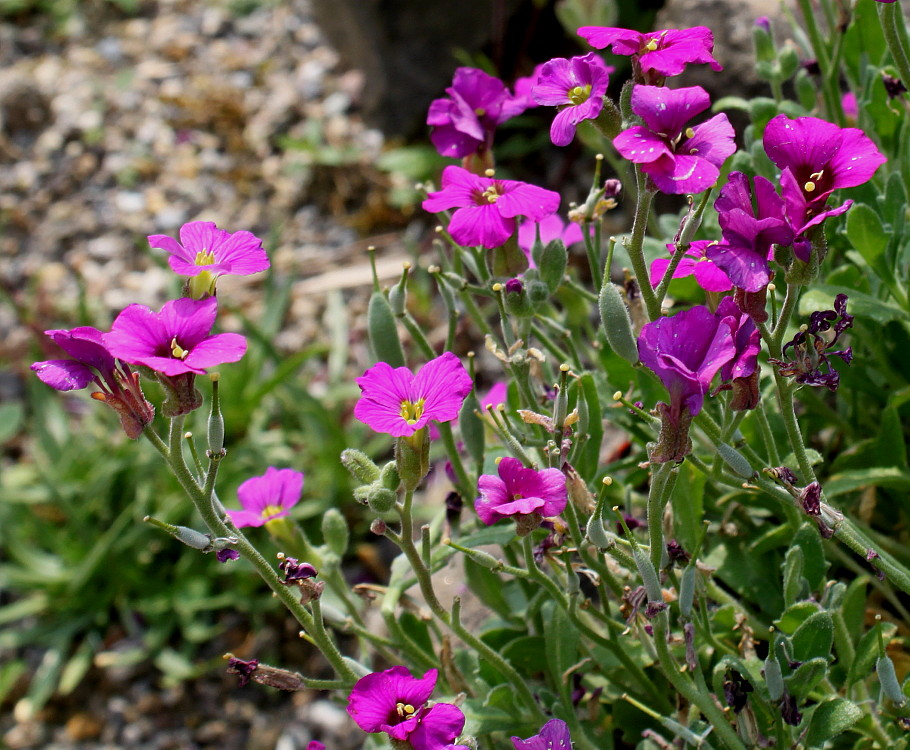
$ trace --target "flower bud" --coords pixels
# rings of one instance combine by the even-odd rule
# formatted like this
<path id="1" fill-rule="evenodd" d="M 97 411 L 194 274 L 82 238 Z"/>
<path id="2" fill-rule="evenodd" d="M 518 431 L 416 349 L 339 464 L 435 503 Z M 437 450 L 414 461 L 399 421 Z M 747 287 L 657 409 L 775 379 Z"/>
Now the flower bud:
<path id="1" fill-rule="evenodd" d="M 526 289 L 527 298 L 533 313 L 548 303 L 550 296 L 550 288 L 543 281 L 535 279 L 527 280 Z"/>
<path id="2" fill-rule="evenodd" d="M 365 484 L 369 484 L 374 482 L 380 478 L 380 471 L 373 461 L 362 452 L 355 449 L 348 448 L 341 452 L 341 461 L 343 465 L 351 474 L 355 478 Z"/>
<path id="3" fill-rule="evenodd" d="M 894 665 L 889 656 L 885 655 L 879 657 L 876 662 L 876 670 L 882 689 L 883 694 L 900 707 L 906 702 L 906 697 L 903 692 L 897 678 Z"/>
<path id="4" fill-rule="evenodd" d="M 473 389 L 465 399 L 460 412 L 458 421 L 461 433 L 467 452 L 478 466 L 483 466 L 485 446 L 485 425 L 479 414 L 480 406 L 475 392 Z"/>
<path id="5" fill-rule="evenodd" d="M 809 73 L 804 69 L 800 69 L 797 73 L 794 80 L 794 86 L 798 100 L 803 107 L 810 110 L 816 106 L 818 95 L 818 89 L 816 83 L 812 79 Z"/>
<path id="6" fill-rule="evenodd" d="M 524 283 L 518 278 L 511 278 L 504 284 L 504 302 L 505 308 L 508 313 L 517 317 L 530 317 L 534 312 L 531 306 L 526 292 Z"/>
<path id="7" fill-rule="evenodd" d="M 663 603 L 663 596 L 657 573 L 649 557 L 635 544 L 632 548 L 632 555 L 641 577 L 650 602 L 656 602 Z"/>
<path id="8" fill-rule="evenodd" d="M 380 486 L 372 485 L 366 494 L 366 501 L 372 511 L 376 513 L 384 513 L 389 511 L 395 504 L 398 498 L 397 493 Z"/>
<path id="9" fill-rule="evenodd" d="M 324 540 L 331 552 L 340 557 L 344 555 L 348 547 L 349 541 L 349 529 L 347 521 L 341 512 L 334 508 L 329 508 L 324 513 L 321 526 Z"/>
<path id="10" fill-rule="evenodd" d="M 370 529 L 373 534 L 380 536 L 384 535 L 387 529 L 386 523 L 382 519 L 374 519 L 370 526 Z"/>
<path id="11" fill-rule="evenodd" d="M 386 489 L 396 492 L 400 486 L 401 482 L 397 466 L 395 462 L 388 462 L 382 469 L 379 478 L 379 484 Z"/>
<path id="12" fill-rule="evenodd" d="M 782 80 L 787 80 L 794 75 L 800 66 L 799 57 L 795 48 L 790 44 L 785 44 L 780 51 L 778 55 L 778 60 L 779 74 Z"/>
<path id="13" fill-rule="evenodd" d="M 756 20 L 752 30 L 753 41 L 756 59 L 760 61 L 769 62 L 773 60 L 775 56 L 775 49 L 769 22 L 767 17 L 761 17 Z"/>

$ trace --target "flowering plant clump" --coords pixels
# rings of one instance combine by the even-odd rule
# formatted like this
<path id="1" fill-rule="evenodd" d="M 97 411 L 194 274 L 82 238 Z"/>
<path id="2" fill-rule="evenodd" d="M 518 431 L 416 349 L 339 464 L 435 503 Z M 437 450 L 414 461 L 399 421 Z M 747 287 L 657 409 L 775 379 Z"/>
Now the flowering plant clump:
<path id="1" fill-rule="evenodd" d="M 910 680 L 900 678 L 893 657 L 910 590 L 907 429 L 909 316 L 907 91 L 910 74 L 903 17 L 893 5 L 862 0 L 847 10 L 822 0 L 822 14 L 800 1 L 806 26 L 778 47 L 770 20 L 755 19 L 756 73 L 768 83 L 767 97 L 711 99 L 707 89 L 668 81 L 694 63 L 721 70 L 707 26 L 654 32 L 586 25 L 576 31 L 592 47 L 631 57 L 631 78 L 621 82 L 596 51 L 542 61 L 513 87 L 486 71 L 463 66 L 428 112 L 429 138 L 441 155 L 460 160 L 418 187 L 437 225 L 388 290 L 374 265 L 365 334 L 336 325 L 325 377 L 306 393 L 295 379 L 308 352 L 262 367 L 258 350 L 277 347 L 262 330 L 247 337 L 213 331 L 225 291 L 213 296 L 218 275 L 264 270 L 269 262 L 252 232 L 228 233 L 203 220 L 149 239 L 179 274 L 202 280 L 155 312 L 137 303 L 120 312 L 107 333 L 86 326 L 45 332 L 69 358 L 34 362 L 36 377 L 59 392 L 95 386 L 131 438 L 144 437 L 176 478 L 204 530 L 147 517 L 146 521 L 196 552 L 214 552 L 222 573 L 257 572 L 307 644 L 306 674 L 264 663 L 264 653 L 225 657 L 241 686 L 330 692 L 373 746 L 409 750 L 595 750 L 602 748 L 904 747 L 910 719 Z M 561 214 L 562 195 L 548 185 L 501 178 L 492 169 L 507 120 L 539 104 L 540 142 L 571 148 L 562 177 L 586 173 L 582 190 Z M 244 471 L 234 502 L 223 488 L 240 471 L 221 471 L 237 454 L 268 467 Z M 224 421 L 252 400 L 246 444 Z M 160 407 L 139 388 L 139 372 L 164 389 Z M 272 413 L 265 402 L 291 376 L 295 381 Z M 736 108 L 749 123 L 736 133 L 726 110 Z M 300 407 L 306 428 L 281 432 Z M 313 444 L 331 444 L 329 459 L 313 460 Z M 320 482 L 326 463 L 350 473 Z M 338 367 L 341 352 L 355 359 L 354 369 Z"/>

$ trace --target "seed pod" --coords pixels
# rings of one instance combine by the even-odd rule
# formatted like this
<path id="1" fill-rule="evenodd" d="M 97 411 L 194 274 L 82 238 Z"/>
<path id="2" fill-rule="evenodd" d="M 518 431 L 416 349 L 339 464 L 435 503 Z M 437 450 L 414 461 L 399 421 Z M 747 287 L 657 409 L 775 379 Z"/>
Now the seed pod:
<path id="1" fill-rule="evenodd" d="M 377 361 L 383 361 L 394 367 L 405 367 L 405 358 L 398 335 L 397 327 L 393 311 L 387 297 L 380 292 L 376 291 L 371 296 L 368 308 L 367 323 L 370 345 L 374 356 Z"/>
<path id="2" fill-rule="evenodd" d="M 467 451 L 478 467 L 482 467 L 483 463 L 485 447 L 485 427 L 483 421 L 479 415 L 480 407 L 475 391 L 473 389 L 465 399 L 458 420 L 461 433 Z"/>
<path id="3" fill-rule="evenodd" d="M 882 689 L 883 694 L 900 707 L 905 703 L 906 698 L 897 679 L 894 665 L 889 656 L 885 655 L 879 657 L 876 662 L 876 670 Z"/>
<path id="4" fill-rule="evenodd" d="M 212 538 L 207 535 L 188 527 L 180 526 L 176 526 L 173 535 L 180 541 L 191 548 L 199 550 L 206 550 L 212 546 Z"/>
<path id="5" fill-rule="evenodd" d="M 207 429 L 208 446 L 210 453 L 210 457 L 217 458 L 223 455 L 224 449 L 224 438 L 225 432 L 223 415 L 221 411 L 219 391 L 219 382 L 217 373 L 211 373 L 212 389 L 211 409 Z"/>
<path id="6" fill-rule="evenodd" d="M 637 343 L 633 333 L 630 315 L 627 307 L 618 288 L 613 283 L 607 283 L 602 287 L 599 297 L 599 308 L 606 338 L 609 345 L 619 356 L 634 364 L 639 361 Z"/>
<path id="7" fill-rule="evenodd" d="M 680 583 L 679 598 L 679 605 L 681 614 L 686 617 L 690 616 L 693 607 L 696 576 L 696 568 L 694 564 L 687 566 L 683 572 Z"/>
<path id="8" fill-rule="evenodd" d="M 486 568 L 493 570 L 500 570 L 503 566 L 503 562 L 492 555 L 481 550 L 470 548 L 466 548 L 461 551 L 473 561 Z"/>
<path id="9" fill-rule="evenodd" d="M 720 443 L 715 446 L 718 453 L 722 459 L 733 472 L 739 476 L 745 478 L 751 478 L 755 473 L 748 461 L 739 451 L 725 443 Z"/>
<path id="10" fill-rule="evenodd" d="M 658 602 L 663 603 L 663 596 L 657 573 L 649 557 L 636 545 L 632 547 L 632 552 L 633 558 L 641 576 L 650 602 Z"/>
<path id="11" fill-rule="evenodd" d="M 775 656 L 772 649 L 764 663 L 764 676 L 768 690 L 769 697 L 772 701 L 776 701 L 780 700 L 784 692 L 784 682 L 780 665 Z"/>

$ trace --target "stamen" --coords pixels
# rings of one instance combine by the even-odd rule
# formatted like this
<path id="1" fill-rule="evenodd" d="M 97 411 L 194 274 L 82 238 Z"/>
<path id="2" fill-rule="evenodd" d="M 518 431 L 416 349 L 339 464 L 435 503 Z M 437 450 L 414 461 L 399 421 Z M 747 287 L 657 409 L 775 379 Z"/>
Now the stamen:
<path id="1" fill-rule="evenodd" d="M 400 407 L 400 416 L 411 426 L 417 423 L 422 417 L 425 399 L 421 398 L 416 403 L 411 401 L 403 400 Z"/>
<path id="2" fill-rule="evenodd" d="M 487 203 L 492 204 L 496 203 L 500 196 L 496 185 L 494 184 L 487 188 L 481 195 L 482 198 L 486 200 Z"/>
<path id="3" fill-rule="evenodd" d="M 189 351 L 182 348 L 177 342 L 176 337 L 173 337 L 171 344 L 171 349 L 172 355 L 176 358 L 183 360 L 189 355 Z"/>
<path id="4" fill-rule="evenodd" d="M 485 116 L 486 112 L 487 111 L 483 108 L 478 108 L 474 109 L 474 114 L 479 118 Z"/>
<path id="5" fill-rule="evenodd" d="M 399 701 L 396 705 L 396 711 L 399 716 L 403 718 L 407 718 L 413 715 L 416 711 L 413 705 L 408 704 L 404 704 Z"/>
<path id="6" fill-rule="evenodd" d="M 280 506 L 268 504 L 261 511 L 261 517 L 265 519 L 269 519 L 283 512 L 284 512 L 284 508 Z"/>
<path id="7" fill-rule="evenodd" d="M 686 137 L 690 139 L 694 137 L 695 133 L 694 129 L 692 127 L 688 127 L 685 131 L 685 133 Z"/>
<path id="8" fill-rule="evenodd" d="M 655 51 L 658 47 L 658 43 L 656 39 L 650 39 L 646 45 L 645 45 L 644 49 L 648 51 Z"/>
<path id="9" fill-rule="evenodd" d="M 199 266 L 212 265 L 215 261 L 215 257 L 213 252 L 204 249 L 197 252 L 194 261 L 195 265 Z"/>
<path id="10" fill-rule="evenodd" d="M 590 84 L 583 86 L 575 86 L 567 92 L 567 97 L 572 105 L 579 105 L 587 101 L 590 96 L 592 88 Z"/>
<path id="11" fill-rule="evenodd" d="M 811 181 L 807 181 L 803 186 L 805 191 L 810 193 L 814 191 L 816 187 L 815 183 Z"/>

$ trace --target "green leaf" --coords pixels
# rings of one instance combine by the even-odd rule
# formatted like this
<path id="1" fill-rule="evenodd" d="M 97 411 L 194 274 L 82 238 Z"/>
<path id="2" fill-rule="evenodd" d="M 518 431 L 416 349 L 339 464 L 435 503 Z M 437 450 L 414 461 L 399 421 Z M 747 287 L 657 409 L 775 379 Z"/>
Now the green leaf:
<path id="1" fill-rule="evenodd" d="M 805 620 L 815 613 L 819 611 L 819 605 L 813 602 L 807 601 L 803 601 L 790 606 L 784 611 L 779 620 L 775 621 L 775 627 L 786 635 L 792 635 Z"/>
<path id="2" fill-rule="evenodd" d="M 23 423 L 24 413 L 23 407 L 20 403 L 10 402 L 0 406 L 0 445 L 17 435 Z"/>
<path id="3" fill-rule="evenodd" d="M 685 498 L 685 502 L 674 503 L 673 514 L 674 530 L 677 538 L 686 550 L 693 550 L 702 532 L 703 502 L 706 479 L 705 475 L 697 471 L 690 462 L 684 462 L 680 467 L 675 491 L 676 497 Z"/>
<path id="4" fill-rule="evenodd" d="M 880 63 L 882 56 L 887 49 L 873 0 L 859 0 L 854 7 L 852 20 L 843 38 L 843 58 L 846 66 L 852 75 L 852 80 L 860 80 L 863 66 L 870 60 L 873 64 Z"/>
<path id="5" fill-rule="evenodd" d="M 817 592 L 822 588 L 825 578 L 825 573 L 830 564 L 826 560 L 820 536 L 814 524 L 805 522 L 800 528 L 793 539 L 793 545 L 801 547 L 803 554 L 803 574 L 809 585 L 810 591 Z"/>
<path id="6" fill-rule="evenodd" d="M 792 674 L 785 678 L 787 688 L 792 695 L 799 699 L 804 698 L 825 678 L 828 668 L 828 661 L 823 658 L 815 658 L 801 664 Z"/>
<path id="7" fill-rule="evenodd" d="M 820 747 L 827 741 L 835 737 L 851 727 L 863 717 L 863 711 L 855 704 L 848 700 L 840 698 L 836 698 L 819 705 L 815 710 L 810 721 L 805 740 L 805 747 Z"/>
<path id="8" fill-rule="evenodd" d="M 846 231 L 848 238 L 854 247 L 870 265 L 874 267 L 878 258 L 884 253 L 888 244 L 888 236 L 878 215 L 872 208 L 865 204 L 854 204 L 847 215 L 846 224 Z"/>
<path id="9" fill-rule="evenodd" d="M 541 636 L 523 636 L 512 641 L 502 649 L 502 655 L 517 671 L 529 677 L 545 672 L 547 667 L 547 661 L 545 655 L 547 651 L 547 643 L 545 638 Z"/>
<path id="10" fill-rule="evenodd" d="M 510 619 L 515 615 L 503 593 L 504 582 L 496 573 L 465 556 L 463 561 L 466 581 L 468 587 L 480 600 L 503 618 Z"/>
<path id="11" fill-rule="evenodd" d="M 434 660 L 436 657 L 433 642 L 429 632 L 429 626 L 427 622 L 421 619 L 412 612 L 404 610 L 397 617 L 402 628 L 409 638 L 423 651 Z"/>
<path id="12" fill-rule="evenodd" d="M 547 602 L 543 611 L 544 623 L 544 631 L 546 642 L 546 655 L 550 673 L 554 684 L 558 686 L 562 684 L 564 673 L 578 661 L 579 638 L 578 632 L 564 611 L 553 602 Z"/>
<path id="13" fill-rule="evenodd" d="M 845 287 L 830 285 L 820 285 L 804 293 L 799 302 L 799 314 L 807 318 L 810 313 L 819 310 L 828 310 L 833 309 L 833 302 L 836 294 L 846 294 L 848 298 L 848 312 L 860 319 L 865 319 L 880 324 L 884 324 L 894 320 L 905 320 L 907 315 L 905 311 L 896 305 L 884 302 L 870 295 Z"/>
<path id="14" fill-rule="evenodd" d="M 910 489 L 910 471 L 904 470 L 892 466 L 846 471 L 833 475 L 824 485 L 825 494 L 830 498 L 870 486 L 882 486 L 905 491 Z"/>
<path id="15" fill-rule="evenodd" d="M 823 610 L 812 615 L 801 624 L 793 635 L 792 640 L 794 659 L 798 661 L 806 661 L 818 657 L 828 659 L 831 655 L 834 633 L 834 622 L 830 613 Z"/>
<path id="16" fill-rule="evenodd" d="M 805 581 L 803 577 L 803 553 L 801 547 L 795 546 L 788 549 L 783 566 L 783 587 L 784 599 L 787 604 L 794 604 L 797 600 L 805 598 L 803 590 L 805 586 Z"/>
<path id="17" fill-rule="evenodd" d="M 867 577 L 858 577 L 849 584 L 841 606 L 841 610 L 847 630 L 854 644 L 859 641 L 863 627 L 865 615 L 866 590 L 868 582 Z"/>

